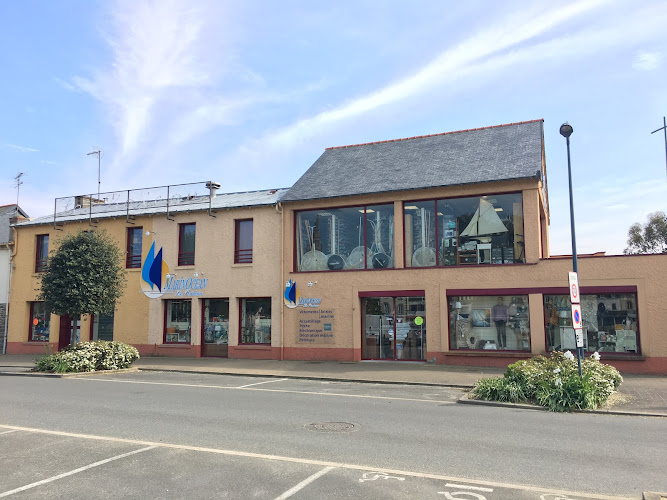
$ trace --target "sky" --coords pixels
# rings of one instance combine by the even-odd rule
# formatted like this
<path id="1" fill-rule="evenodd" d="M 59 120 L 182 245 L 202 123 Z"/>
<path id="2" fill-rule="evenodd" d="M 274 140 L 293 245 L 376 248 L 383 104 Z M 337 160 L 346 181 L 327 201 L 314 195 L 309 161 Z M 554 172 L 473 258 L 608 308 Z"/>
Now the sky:
<path id="1" fill-rule="evenodd" d="M 27 0 L 0 3 L 0 206 L 17 202 L 16 175 L 22 173 L 18 204 L 32 217 L 53 214 L 55 198 L 98 192 L 98 158 L 87 153 L 100 149 L 101 192 L 213 180 L 221 183 L 220 193 L 289 187 L 330 147 L 543 119 L 550 213 L 550 253 L 571 254 L 567 151 L 559 126 L 567 120 L 575 130 L 570 138 L 577 253 L 621 254 L 627 245 L 628 228 L 657 210 L 667 211 L 667 151 L 662 126 L 667 110 L 667 1 L 612 0 L 467 2 L 370 0 L 327 2 L 284 1 L 162 0 L 145 1 Z"/>

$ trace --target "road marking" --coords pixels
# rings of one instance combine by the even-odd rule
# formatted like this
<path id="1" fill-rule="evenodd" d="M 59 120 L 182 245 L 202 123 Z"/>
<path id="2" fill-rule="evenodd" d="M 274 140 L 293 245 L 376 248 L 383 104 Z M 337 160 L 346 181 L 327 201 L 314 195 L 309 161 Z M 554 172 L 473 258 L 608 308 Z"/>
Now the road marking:
<path id="1" fill-rule="evenodd" d="M 237 389 L 241 389 L 253 386 L 270 383 L 278 382 L 283 381 L 289 379 L 284 378 L 282 379 L 268 380 L 266 381 L 249 384 L 241 386 L 235 387 Z"/>
<path id="2" fill-rule="evenodd" d="M 437 400 L 383 396 L 363 395 L 336 393 L 326 393 L 311 391 L 298 391 L 292 390 L 270 389 L 251 387 L 222 386 L 199 384 L 170 383 L 164 382 L 133 381 L 97 378 L 73 378 L 68 380 L 91 382 L 106 382 L 130 384 L 162 385 L 167 386 L 205 388 L 229 390 L 237 390 L 284 393 L 325 396 L 340 397 L 361 398 L 387 400 L 392 400 L 418 402 L 437 403 L 438 405 L 449 404 L 453 405 L 457 402 L 444 400 Z"/>
<path id="3" fill-rule="evenodd" d="M 473 486 L 457 484 L 447 483 L 445 486 L 447 487 L 465 489 L 481 491 L 486 492 L 493 492 L 493 488 L 486 488 Z"/>
<path id="4" fill-rule="evenodd" d="M 1 432 L 0 431 L 0 435 L 5 434 L 13 433 L 14 432 L 19 432 L 16 430 L 9 430 Z"/>
<path id="5" fill-rule="evenodd" d="M 5 492 L 0 494 L 0 498 L 4 497 L 30 489 L 45 484 L 70 476 L 119 459 L 156 448 L 157 447 L 153 445 L 144 448 L 116 456 L 90 464 L 86 466 L 78 468 L 68 472 L 64 473 L 33 483 L 11 490 Z"/>
<path id="6" fill-rule="evenodd" d="M 290 497 L 302 489 L 309 484 L 330 471 L 335 469 L 335 467 L 329 466 L 312 475 L 301 482 L 275 499 L 276 500 L 284 500 Z"/>
<path id="7" fill-rule="evenodd" d="M 490 481 L 473 480 L 443 475 L 400 470 L 394 469 L 376 468 L 365 465 L 350 464 L 283 456 L 271 455 L 249 452 L 164 443 L 96 435 L 75 433 L 17 426 L 13 425 L 0 424 L 0 428 L 52 435 L 102 441 L 181 450 L 203 452 L 231 456 L 253 458 L 316 466 L 329 467 L 366 472 L 372 470 L 393 475 L 440 480 L 450 482 L 474 483 L 483 486 L 527 491 L 547 494 L 572 495 L 584 498 L 603 500 L 628 500 L 624 497 L 576 492 Z"/>

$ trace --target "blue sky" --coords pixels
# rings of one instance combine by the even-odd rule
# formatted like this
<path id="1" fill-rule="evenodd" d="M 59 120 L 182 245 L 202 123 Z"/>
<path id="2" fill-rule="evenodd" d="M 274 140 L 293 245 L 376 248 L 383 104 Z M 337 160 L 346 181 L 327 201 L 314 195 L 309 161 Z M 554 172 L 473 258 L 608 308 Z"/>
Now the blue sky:
<path id="1" fill-rule="evenodd" d="M 667 114 L 667 1 L 489 2 L 398 1 L 306 2 L 171 0 L 140 1 L 28 0 L 0 3 L 0 40 L 3 74 L 0 85 L 0 204 L 16 202 L 15 175 L 24 172 L 19 203 L 32 217 L 52 213 L 54 198 L 97 192 L 97 159 L 86 154 L 101 147 L 101 192 L 217 179 L 225 192 L 288 187 L 329 147 L 540 119 L 545 119 L 545 144 L 550 201 L 552 254 L 571 253 L 565 140 L 557 132 L 564 121 L 572 123 L 571 147 L 578 252 L 621 253 L 626 244 L 628 227 L 656 210 L 667 210 L 667 176 L 664 135 L 650 132 L 662 126 L 662 117 Z"/>

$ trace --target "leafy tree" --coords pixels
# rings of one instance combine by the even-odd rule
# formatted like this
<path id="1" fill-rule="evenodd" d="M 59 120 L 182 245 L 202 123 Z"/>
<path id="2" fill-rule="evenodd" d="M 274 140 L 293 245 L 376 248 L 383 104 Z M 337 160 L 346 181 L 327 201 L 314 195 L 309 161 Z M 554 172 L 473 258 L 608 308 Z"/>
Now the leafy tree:
<path id="1" fill-rule="evenodd" d="M 623 252 L 627 254 L 667 253 L 667 217 L 664 212 L 659 211 L 648 215 L 648 222 L 643 226 L 638 223 L 633 224 L 629 229 L 628 234 L 628 246 Z"/>
<path id="2" fill-rule="evenodd" d="M 58 248 L 51 252 L 46 271 L 42 276 L 39 300 L 44 301 L 47 309 L 59 315 L 69 315 L 73 320 L 73 324 L 83 314 L 112 314 L 116 301 L 121 297 L 125 283 L 120 250 L 116 243 L 104 231 L 90 232 L 79 231 L 76 235 L 67 235 L 60 240 Z M 72 335 L 71 344 L 75 343 Z"/>

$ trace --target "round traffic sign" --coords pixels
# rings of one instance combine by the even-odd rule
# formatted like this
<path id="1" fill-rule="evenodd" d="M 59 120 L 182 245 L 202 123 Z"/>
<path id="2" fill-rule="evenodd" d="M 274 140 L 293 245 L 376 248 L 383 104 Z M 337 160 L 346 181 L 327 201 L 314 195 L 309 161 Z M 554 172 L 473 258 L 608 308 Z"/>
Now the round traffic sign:
<path id="1" fill-rule="evenodd" d="M 573 283 L 571 286 L 571 295 L 573 298 L 577 298 L 578 296 L 578 291 L 577 284 Z"/>

